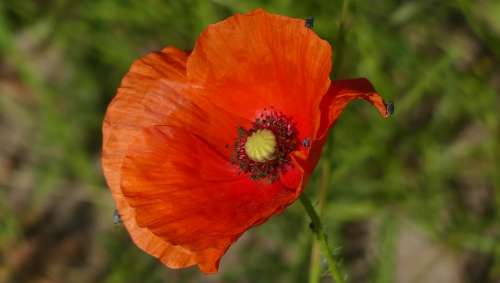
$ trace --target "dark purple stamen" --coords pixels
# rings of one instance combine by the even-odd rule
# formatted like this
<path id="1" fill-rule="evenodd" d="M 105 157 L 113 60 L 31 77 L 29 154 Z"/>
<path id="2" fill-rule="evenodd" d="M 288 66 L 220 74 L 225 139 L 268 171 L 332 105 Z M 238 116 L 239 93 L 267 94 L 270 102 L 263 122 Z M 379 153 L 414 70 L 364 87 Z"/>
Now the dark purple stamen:
<path id="1" fill-rule="evenodd" d="M 286 172 L 289 166 L 290 160 L 289 154 L 297 148 L 298 140 L 297 142 L 298 132 L 294 124 L 290 118 L 277 111 L 265 109 L 265 111 L 257 117 L 250 129 L 246 130 L 242 128 L 238 128 L 238 137 L 234 145 L 234 151 L 231 159 L 232 163 L 238 166 L 243 173 L 248 174 L 253 180 L 263 179 L 267 179 L 272 182 L 276 180 L 282 173 Z M 250 159 L 246 153 L 245 146 L 248 138 L 255 132 L 264 129 L 271 130 L 276 139 L 276 146 L 275 157 L 271 160 L 260 162 Z"/>

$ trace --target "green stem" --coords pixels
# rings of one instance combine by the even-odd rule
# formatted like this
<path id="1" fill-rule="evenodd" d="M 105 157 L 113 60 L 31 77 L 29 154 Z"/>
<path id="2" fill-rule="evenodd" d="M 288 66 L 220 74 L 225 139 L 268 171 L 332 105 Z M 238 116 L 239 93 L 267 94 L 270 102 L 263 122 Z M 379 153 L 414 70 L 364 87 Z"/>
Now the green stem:
<path id="1" fill-rule="evenodd" d="M 320 218 L 322 218 L 324 213 L 326 202 L 326 197 L 327 189 L 329 181 L 330 169 L 330 163 L 328 159 L 324 159 L 322 163 L 322 167 L 318 196 L 318 213 Z M 314 238 L 311 250 L 310 275 L 309 273 L 309 283 L 319 283 L 320 281 L 321 264 L 320 263 L 320 243 Z M 324 149 L 327 153 L 328 148 L 326 144 Z"/>
<path id="2" fill-rule="evenodd" d="M 319 216 L 315 210 L 310 200 L 306 194 L 302 193 L 300 197 L 301 202 L 310 218 L 312 222 L 312 230 L 314 233 L 316 238 L 319 242 L 321 251 L 326 258 L 328 263 L 329 271 L 335 283 L 346 283 L 340 272 L 332 252 L 328 244 L 326 236 L 323 229 L 321 221 Z"/>

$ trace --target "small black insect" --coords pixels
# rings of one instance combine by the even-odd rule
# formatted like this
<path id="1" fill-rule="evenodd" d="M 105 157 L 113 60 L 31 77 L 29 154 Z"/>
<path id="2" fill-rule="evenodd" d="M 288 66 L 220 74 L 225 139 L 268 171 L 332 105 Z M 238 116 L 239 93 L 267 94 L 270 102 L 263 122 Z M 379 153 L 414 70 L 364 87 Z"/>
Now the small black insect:
<path id="1" fill-rule="evenodd" d="M 302 143 L 302 144 L 305 148 L 309 148 L 311 145 L 311 143 L 309 139 L 307 138 L 305 138 Z"/>
<path id="2" fill-rule="evenodd" d="M 121 220 L 120 214 L 119 214 L 118 210 L 115 209 L 113 213 L 113 220 L 114 224 L 121 224 L 122 221 Z"/>
<path id="3" fill-rule="evenodd" d="M 305 21 L 305 26 L 308 28 L 312 29 L 314 25 L 314 18 L 311 16 L 310 16 L 306 18 Z"/>
<path id="4" fill-rule="evenodd" d="M 394 112 L 394 103 L 391 101 L 390 101 L 386 104 L 386 108 L 389 115 L 392 115 Z"/>
<path id="5" fill-rule="evenodd" d="M 317 228 L 315 224 L 312 222 L 309 223 L 309 227 L 312 231 L 316 231 L 316 227 Z"/>

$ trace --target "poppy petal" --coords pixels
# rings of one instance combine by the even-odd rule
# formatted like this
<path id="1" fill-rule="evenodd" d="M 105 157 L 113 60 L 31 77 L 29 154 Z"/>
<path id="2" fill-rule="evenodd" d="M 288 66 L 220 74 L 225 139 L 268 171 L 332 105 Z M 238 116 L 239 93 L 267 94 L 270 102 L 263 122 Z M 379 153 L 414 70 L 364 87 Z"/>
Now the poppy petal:
<path id="1" fill-rule="evenodd" d="M 160 112 L 155 106 L 163 102 L 170 92 L 179 92 L 174 86 L 183 80 L 187 56 L 181 51 L 174 48 L 167 48 L 161 52 L 154 52 L 134 62 L 128 73 L 123 79 L 117 94 L 108 107 L 103 125 L 103 156 L 102 161 L 107 181 L 113 192 L 119 192 L 120 167 L 127 148 L 137 131 L 145 127 L 162 123 L 172 110 L 170 106 Z M 152 92 L 162 78 L 169 81 L 171 87 L 162 91 Z"/>
<path id="2" fill-rule="evenodd" d="M 195 260 L 203 272 L 210 273 L 217 271 L 219 260 L 231 244 L 245 231 L 253 226 L 263 222 L 273 215 L 280 212 L 298 197 L 297 188 L 301 186 L 303 172 L 297 166 L 292 168 L 279 180 L 272 183 L 268 182 L 251 180 L 248 176 L 239 174 L 239 169 L 233 165 L 201 136 L 190 132 L 183 128 L 167 126 L 155 126 L 143 130 L 129 149 L 122 167 L 122 190 L 129 204 L 134 208 L 138 226 L 149 230 L 171 244 L 185 248 L 196 255 Z"/>
<path id="3" fill-rule="evenodd" d="M 321 110 L 321 119 L 320 128 L 318 132 L 318 139 L 322 139 L 328 132 L 328 131 L 338 118 L 348 103 L 356 99 L 362 99 L 368 101 L 377 109 L 381 116 L 385 118 L 390 115 L 383 99 L 376 91 L 371 83 L 365 78 L 355 78 L 357 79 L 337 80 L 333 81 L 327 94 L 323 99 L 320 106 Z"/>
<path id="4" fill-rule="evenodd" d="M 262 109 L 271 107 L 293 117 L 299 131 L 299 138 L 312 138 L 319 125 L 319 105 L 330 84 L 329 75 L 331 68 L 331 48 L 328 42 L 321 39 L 310 29 L 305 27 L 304 20 L 271 14 L 259 9 L 247 14 L 237 14 L 223 21 L 209 26 L 200 36 L 188 60 L 187 67 L 188 78 L 208 95 L 213 103 L 229 111 L 237 113 L 252 121 Z"/>
<path id="5" fill-rule="evenodd" d="M 186 79 L 185 72 L 186 54 L 174 48 L 167 48 L 160 52 L 153 52 L 138 60 L 133 64 L 129 72 L 124 78 L 116 96 L 108 108 L 103 127 L 103 142 L 102 165 L 109 186 L 111 190 L 121 217 L 134 242 L 143 250 L 161 259 L 163 263 L 172 268 L 186 267 L 196 263 L 196 255 L 183 247 L 174 245 L 154 235 L 150 230 L 139 227 L 136 222 L 136 212 L 132 209 L 123 195 L 120 184 L 122 177 L 121 170 L 124 158 L 132 142 L 141 132 L 145 128 L 157 125 L 167 125 L 181 127 L 191 132 L 206 138 L 212 148 L 228 160 L 232 152 L 232 145 L 237 135 L 238 127 L 247 127 L 251 122 L 234 115 L 230 114 L 210 103 L 193 89 Z"/>
<path id="6" fill-rule="evenodd" d="M 166 105 L 165 101 L 169 94 L 177 94 L 182 88 L 181 82 L 185 76 L 185 67 L 187 56 L 184 52 L 174 48 L 167 48 L 162 51 L 149 54 L 134 63 L 129 72 L 124 78 L 116 96 L 108 108 L 103 125 L 103 141 L 102 164 L 107 183 L 111 190 L 122 221 L 136 244 L 141 249 L 158 258 L 167 265 L 173 268 L 179 268 L 195 264 L 193 253 L 180 246 L 175 246 L 165 241 L 148 230 L 138 226 L 135 220 L 135 212 L 124 198 L 120 188 L 122 163 L 130 143 L 142 128 L 164 122 L 168 116 L 168 112 L 175 110 L 170 107 L 163 107 L 160 112 L 155 106 Z M 153 89 L 158 88 L 161 80 L 165 81 L 159 91 Z"/>
<path id="7" fill-rule="evenodd" d="M 383 99 L 376 91 L 371 83 L 366 78 L 356 78 L 358 79 L 338 80 L 333 81 L 327 94 L 321 102 L 321 119 L 320 128 L 318 132 L 317 139 L 313 141 L 307 160 L 303 160 L 301 164 L 305 172 L 311 172 L 315 167 L 320 158 L 323 147 L 327 139 L 329 131 L 348 103 L 356 99 L 364 99 L 371 103 L 383 117 L 388 117 L 390 114 Z"/>

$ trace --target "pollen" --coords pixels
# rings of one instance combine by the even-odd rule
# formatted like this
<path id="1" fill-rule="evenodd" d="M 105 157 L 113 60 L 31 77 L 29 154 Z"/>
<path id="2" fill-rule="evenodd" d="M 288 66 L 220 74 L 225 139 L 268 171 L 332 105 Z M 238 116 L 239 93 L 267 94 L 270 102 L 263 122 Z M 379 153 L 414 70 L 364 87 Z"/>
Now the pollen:
<path id="1" fill-rule="evenodd" d="M 275 158 L 276 144 L 276 139 L 272 131 L 268 129 L 262 129 L 256 131 L 249 136 L 245 144 L 245 152 L 251 160 L 258 162 L 263 162 L 271 160 Z"/>

